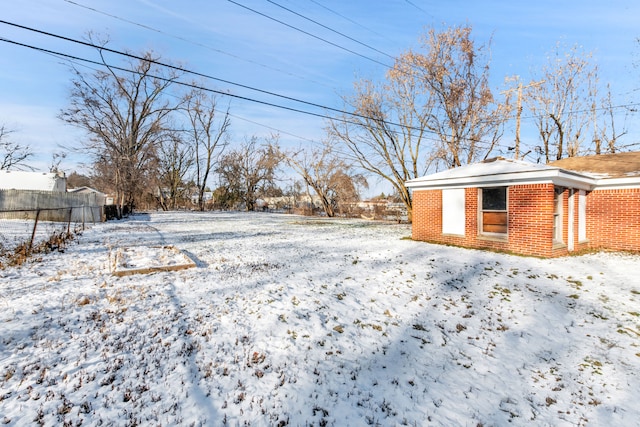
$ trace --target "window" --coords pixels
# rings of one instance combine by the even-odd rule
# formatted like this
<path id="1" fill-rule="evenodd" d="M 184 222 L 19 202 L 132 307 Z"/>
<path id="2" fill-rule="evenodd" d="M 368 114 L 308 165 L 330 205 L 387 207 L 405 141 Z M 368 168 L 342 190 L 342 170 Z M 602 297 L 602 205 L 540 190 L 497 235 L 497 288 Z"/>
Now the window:
<path id="1" fill-rule="evenodd" d="M 480 192 L 481 202 L 481 229 L 482 233 L 497 234 L 506 234 L 508 229 L 507 225 L 507 187 L 494 187 L 492 188 L 482 188 Z"/>
<path id="2" fill-rule="evenodd" d="M 563 188 L 555 187 L 554 190 L 554 205 L 553 228 L 553 240 L 556 242 L 562 242 L 562 200 Z"/>

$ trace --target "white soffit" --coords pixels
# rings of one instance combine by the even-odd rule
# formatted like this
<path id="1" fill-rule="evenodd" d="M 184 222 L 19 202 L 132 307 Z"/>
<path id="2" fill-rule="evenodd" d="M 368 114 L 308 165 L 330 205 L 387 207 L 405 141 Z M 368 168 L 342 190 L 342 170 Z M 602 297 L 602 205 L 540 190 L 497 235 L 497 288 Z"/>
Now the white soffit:
<path id="1" fill-rule="evenodd" d="M 553 183 L 555 185 L 587 190 L 592 190 L 596 183 L 596 179 L 574 172 L 550 166 L 512 160 L 496 160 L 491 162 L 474 164 L 452 169 L 412 180 L 406 183 L 407 187 L 415 189 L 433 189 L 495 186 L 525 184 Z"/>
<path id="2" fill-rule="evenodd" d="M 601 190 L 611 190 L 632 189 L 636 189 L 640 188 L 640 177 L 629 177 L 627 178 L 608 178 L 598 179 L 595 186 L 594 191 Z"/>

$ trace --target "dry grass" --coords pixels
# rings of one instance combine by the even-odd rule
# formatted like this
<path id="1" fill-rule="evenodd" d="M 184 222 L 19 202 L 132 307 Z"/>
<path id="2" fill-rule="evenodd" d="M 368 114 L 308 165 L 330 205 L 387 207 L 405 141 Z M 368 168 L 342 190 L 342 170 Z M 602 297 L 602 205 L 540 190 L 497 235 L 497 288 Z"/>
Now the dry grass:
<path id="1" fill-rule="evenodd" d="M 32 246 L 28 242 L 24 242 L 21 244 L 12 252 L 1 254 L 4 259 L 4 262 L 0 262 L 0 269 L 3 269 L 7 266 L 20 266 L 36 255 L 41 254 L 49 253 L 55 250 L 63 252 L 68 242 L 72 240 L 78 232 L 65 232 L 55 232 L 46 240 Z"/>

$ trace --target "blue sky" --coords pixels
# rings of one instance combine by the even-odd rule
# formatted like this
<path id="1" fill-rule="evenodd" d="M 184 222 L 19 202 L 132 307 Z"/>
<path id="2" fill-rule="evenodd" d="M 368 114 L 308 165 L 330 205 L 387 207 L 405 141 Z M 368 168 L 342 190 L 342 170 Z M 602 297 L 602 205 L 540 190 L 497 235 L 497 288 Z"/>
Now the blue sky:
<path id="1" fill-rule="evenodd" d="M 325 0 L 227 0 L 178 2 L 167 0 L 24 0 L 3 5 L 2 20 L 81 40 L 88 31 L 109 35 L 111 49 L 141 52 L 153 48 L 164 60 L 181 63 L 186 68 L 222 79 L 335 108 L 342 108 L 340 95 L 349 94 L 355 79 L 361 76 L 381 81 L 391 57 L 418 45 L 419 36 L 428 28 L 469 24 L 473 27 L 473 36 L 478 43 L 490 43 L 492 84 L 497 93 L 507 75 L 518 75 L 525 83 L 531 78 L 531 70 L 539 69 L 557 43 L 576 45 L 594 54 L 594 61 L 599 65 L 601 82 L 611 82 L 615 104 L 633 104 L 640 84 L 640 69 L 633 66 L 640 60 L 640 3 L 636 0 L 591 1 L 474 1 L 470 0 L 426 1 L 419 0 L 351 1 Z M 60 145 L 74 145 L 85 136 L 82 132 L 61 122 L 56 116 L 67 105 L 71 74 L 60 58 L 0 42 L 0 124 L 15 130 L 10 139 L 31 146 L 37 154 L 31 163 L 39 169 L 46 171 L 54 153 L 61 151 Z M 235 140 L 279 132 L 284 144 L 300 145 L 323 139 L 324 121 L 319 118 L 246 101 L 231 99 L 232 133 Z M 78 56 L 95 59 L 95 51 L 0 23 L 0 37 Z M 263 101 L 320 113 L 317 109 L 215 81 L 208 80 L 207 87 Z M 88 160 L 73 153 L 60 165 L 69 172 L 83 169 L 77 165 Z M 247 7 L 331 42 L 327 43 L 251 11 Z M 284 7 L 352 38 L 346 38 L 291 13 Z M 637 140 L 632 123 L 638 117 L 631 117 L 627 122 L 630 132 L 627 138 Z M 506 132 L 505 138 L 513 139 L 513 133 Z"/>

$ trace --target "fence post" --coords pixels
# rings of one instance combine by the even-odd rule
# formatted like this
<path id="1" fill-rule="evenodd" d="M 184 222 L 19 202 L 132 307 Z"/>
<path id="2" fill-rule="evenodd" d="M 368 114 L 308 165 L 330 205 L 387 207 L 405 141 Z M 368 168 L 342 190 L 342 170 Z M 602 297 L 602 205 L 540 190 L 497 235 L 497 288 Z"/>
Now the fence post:
<path id="1" fill-rule="evenodd" d="M 36 216 L 34 222 L 34 224 L 30 241 L 29 243 L 28 252 L 31 252 L 33 243 L 35 236 L 37 226 L 39 217 L 41 211 L 42 210 L 38 209 L 36 211 Z"/>
<path id="2" fill-rule="evenodd" d="M 70 224 L 72 217 L 72 213 L 73 207 L 70 207 L 69 210 L 68 218 L 67 231 L 67 235 L 71 234 L 70 233 Z"/>

